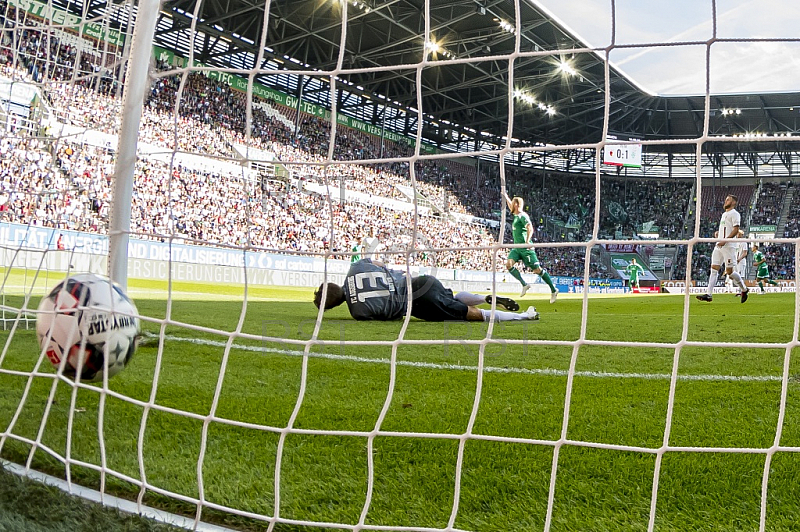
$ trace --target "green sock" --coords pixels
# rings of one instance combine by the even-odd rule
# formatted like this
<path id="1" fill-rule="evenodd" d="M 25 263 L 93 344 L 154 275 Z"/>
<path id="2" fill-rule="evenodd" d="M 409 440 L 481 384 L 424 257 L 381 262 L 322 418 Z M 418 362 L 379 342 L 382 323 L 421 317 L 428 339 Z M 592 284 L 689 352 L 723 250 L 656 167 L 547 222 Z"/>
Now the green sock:
<path id="1" fill-rule="evenodd" d="M 557 291 L 547 271 L 543 269 L 540 275 L 540 276 L 545 283 L 550 287 L 552 293 Z"/>
<path id="2" fill-rule="evenodd" d="M 760 288 L 762 293 L 763 291 L 764 293 L 764 288 L 763 283 L 762 281 L 758 281 L 758 285 Z"/>
<path id="3" fill-rule="evenodd" d="M 520 272 L 514 267 L 512 267 L 509 271 L 510 274 L 520 282 L 523 286 L 527 285 L 527 284 L 522 277 Z"/>
<path id="4" fill-rule="evenodd" d="M 771 279 L 767 281 L 769 285 L 778 286 L 778 283 Z"/>

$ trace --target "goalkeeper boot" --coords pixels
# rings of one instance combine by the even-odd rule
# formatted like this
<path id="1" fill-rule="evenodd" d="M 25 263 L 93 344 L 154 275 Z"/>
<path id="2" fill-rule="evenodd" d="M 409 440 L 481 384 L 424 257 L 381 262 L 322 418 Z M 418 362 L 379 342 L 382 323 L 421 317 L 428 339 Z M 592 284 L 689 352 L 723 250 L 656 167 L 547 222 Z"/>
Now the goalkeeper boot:
<path id="1" fill-rule="evenodd" d="M 556 302 L 558 293 L 557 291 L 551 293 L 550 302 L 550 304 L 552 304 Z"/>
<path id="2" fill-rule="evenodd" d="M 523 285 L 523 286 L 519 297 L 521 298 L 525 296 L 525 295 L 528 291 L 530 289 L 530 285 L 528 284 Z"/>
<path id="3" fill-rule="evenodd" d="M 494 297 L 488 294 L 485 299 L 487 304 L 492 305 L 494 299 L 497 303 L 497 305 L 502 306 L 505 310 L 514 312 L 519 310 L 519 306 L 517 302 L 510 298 L 503 297 L 499 296 Z"/>
<path id="4" fill-rule="evenodd" d="M 742 291 L 741 296 L 741 303 L 743 303 L 747 301 L 749 292 L 749 289 L 745 289 L 747 290 Z"/>
<path id="5" fill-rule="evenodd" d="M 527 319 L 530 320 L 539 320 L 539 314 L 536 310 L 535 307 L 531 306 L 527 310 L 525 314 L 527 315 Z"/>
<path id="6" fill-rule="evenodd" d="M 710 302 L 712 302 L 713 299 L 711 295 L 705 294 L 700 294 L 702 295 L 697 295 L 696 298 L 701 301 Z M 743 300 L 746 300 L 746 297 L 743 296 Z"/>

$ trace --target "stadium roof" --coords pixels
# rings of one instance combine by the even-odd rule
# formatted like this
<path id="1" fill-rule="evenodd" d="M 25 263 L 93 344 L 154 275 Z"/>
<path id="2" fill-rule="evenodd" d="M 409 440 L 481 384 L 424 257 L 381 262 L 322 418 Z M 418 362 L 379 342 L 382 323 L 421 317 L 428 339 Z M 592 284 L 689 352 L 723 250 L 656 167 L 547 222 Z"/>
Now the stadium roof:
<path id="1" fill-rule="evenodd" d="M 278 72 L 336 69 L 341 53 L 343 86 L 354 98 L 339 97 L 338 110 L 379 123 L 384 119 L 383 104 L 405 110 L 408 120 L 393 120 L 390 128 L 409 134 L 416 130 L 417 79 L 420 83 L 425 138 L 442 145 L 471 144 L 479 131 L 487 142 L 498 141 L 508 133 L 509 93 L 515 94 L 512 138 L 528 143 L 567 144 L 593 143 L 601 140 L 606 96 L 604 51 L 590 50 L 529 0 L 519 0 L 519 22 L 515 18 L 514 0 L 431 0 L 428 7 L 423 0 L 347 0 L 347 35 L 340 51 L 343 0 L 271 0 L 261 68 L 277 70 L 266 83 L 291 92 L 303 89 L 303 96 L 323 103 L 330 92 L 311 76 L 277 76 Z M 165 0 L 159 19 L 155 42 L 188 55 L 193 24 L 201 37 L 194 40 L 194 59 L 210 66 L 254 68 L 264 30 L 265 0 L 204 0 L 198 8 L 197 0 Z M 656 139 L 691 139 L 703 133 L 704 97 L 661 97 L 649 93 L 612 68 L 610 72 L 609 133 L 625 138 Z M 712 96 L 710 103 L 710 131 L 711 135 L 797 134 L 800 93 Z M 106 1 L 86 0 L 87 15 L 100 15 L 109 7 Z M 513 53 L 518 39 L 520 55 L 514 62 L 513 87 L 509 91 L 509 62 L 502 55 Z M 418 73 L 416 67 L 428 48 L 430 62 Z M 739 151 L 738 142 L 727 142 L 721 151 Z M 426 41 L 426 10 L 429 10 L 429 37 Z"/>
<path id="2" fill-rule="evenodd" d="M 509 62 L 493 57 L 514 52 L 517 35 L 513 0 L 432 0 L 429 5 L 430 65 L 421 71 L 422 110 L 438 127 L 425 128 L 424 137 L 442 142 L 452 140 L 452 127 L 444 121 L 503 137 L 508 129 Z M 564 144 L 598 142 L 602 134 L 605 87 L 603 52 L 589 51 L 537 56 L 536 52 L 581 49 L 583 45 L 528 0 L 520 0 L 519 51 L 525 55 L 515 60 L 513 87 L 536 101 L 532 104 L 515 97 L 513 137 L 524 141 Z M 417 69 L 400 67 L 419 63 L 425 48 L 425 3 L 421 0 L 351 0 L 347 6 L 348 22 L 342 66 L 345 70 L 393 67 L 389 70 L 363 71 L 340 76 L 368 94 L 381 94 L 407 108 L 417 109 Z M 266 43 L 279 60 L 287 56 L 322 70 L 335 70 L 340 55 L 342 0 L 272 0 Z M 703 133 L 704 103 L 703 97 L 659 97 L 645 92 L 620 73 L 611 71 L 609 132 L 641 138 L 691 138 Z M 711 134 L 797 133 L 800 96 L 794 93 L 712 97 L 710 130 Z M 264 0 L 210 0 L 202 3 L 198 26 L 211 36 L 237 34 L 257 44 L 261 41 L 265 4 Z M 172 19 L 171 29 L 161 31 L 161 37 L 185 29 L 193 20 L 184 14 L 195 11 L 196 0 L 168 0 L 163 7 Z M 213 38 L 205 41 L 198 59 L 202 62 L 222 64 L 228 54 L 212 51 Z M 285 67 L 303 71 L 305 66 L 285 61 Z M 463 58 L 481 58 L 479 62 L 457 63 Z M 373 101 L 363 99 L 352 105 L 373 105 Z M 722 114 L 723 109 L 735 110 L 733 114 Z M 563 61 L 568 65 L 565 72 L 559 65 Z"/>

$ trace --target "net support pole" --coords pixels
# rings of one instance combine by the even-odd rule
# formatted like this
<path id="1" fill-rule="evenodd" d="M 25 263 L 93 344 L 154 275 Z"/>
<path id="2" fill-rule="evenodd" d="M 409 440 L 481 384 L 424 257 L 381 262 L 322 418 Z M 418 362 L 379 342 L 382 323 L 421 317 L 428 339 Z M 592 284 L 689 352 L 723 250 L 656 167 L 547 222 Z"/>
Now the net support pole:
<path id="1" fill-rule="evenodd" d="M 132 193 L 137 152 L 138 135 L 144 100 L 149 84 L 149 69 L 153 39 L 157 18 L 160 8 L 160 0 L 140 0 L 132 38 L 126 75 L 122 106 L 122 118 L 118 142 L 112 193 L 113 200 L 110 211 L 110 225 L 108 273 L 111 279 L 127 290 L 128 245 L 130 229 Z"/>

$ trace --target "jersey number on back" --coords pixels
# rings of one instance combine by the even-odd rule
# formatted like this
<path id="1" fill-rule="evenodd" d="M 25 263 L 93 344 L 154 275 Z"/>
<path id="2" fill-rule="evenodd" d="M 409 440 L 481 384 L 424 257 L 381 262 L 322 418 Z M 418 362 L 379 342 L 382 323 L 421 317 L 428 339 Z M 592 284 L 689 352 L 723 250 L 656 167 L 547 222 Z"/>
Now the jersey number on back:
<path id="1" fill-rule="evenodd" d="M 358 297 L 358 302 L 364 302 L 367 298 L 382 297 L 388 297 L 394 289 L 394 282 L 383 272 L 365 272 L 354 275 L 355 279 Z M 384 289 L 377 281 L 383 281 L 384 286 L 388 286 L 390 290 Z"/>

